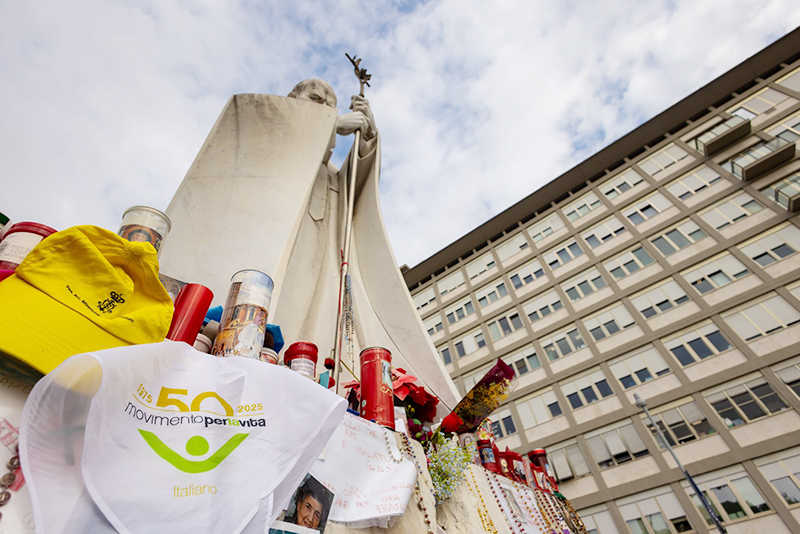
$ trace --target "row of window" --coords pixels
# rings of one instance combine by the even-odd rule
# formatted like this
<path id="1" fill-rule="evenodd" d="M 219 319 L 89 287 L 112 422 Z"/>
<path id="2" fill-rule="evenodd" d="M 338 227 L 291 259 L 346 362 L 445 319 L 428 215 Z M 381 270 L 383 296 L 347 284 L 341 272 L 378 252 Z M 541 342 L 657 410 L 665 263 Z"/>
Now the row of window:
<path id="1" fill-rule="evenodd" d="M 738 464 L 720 470 L 707 473 L 694 477 L 696 489 L 683 480 L 681 485 L 688 498 L 710 529 L 714 531 L 714 523 L 696 490 L 699 490 L 717 517 L 726 525 L 754 519 L 772 511 L 768 498 L 756 485 L 743 465 Z M 670 487 L 663 486 L 614 501 L 630 534 L 675 534 L 695 531 L 677 497 Z M 796 447 L 754 460 L 757 470 L 768 482 L 773 493 L 773 502 L 777 499 L 791 509 L 800 508 L 800 448 Z M 548 450 L 549 461 L 560 482 L 588 473 L 588 468 L 582 458 L 579 447 L 574 443 L 566 443 Z M 600 534 L 620 534 L 605 504 L 593 508 L 577 511 L 589 533 Z"/>
<path id="2" fill-rule="evenodd" d="M 702 296 L 751 274 L 750 270 L 730 252 L 724 252 L 679 273 Z M 800 248 L 800 229 L 789 223 L 785 223 L 739 245 L 738 249 L 763 268 L 794 255 Z M 631 297 L 633 303 L 646 319 L 690 300 L 677 283 L 669 280 L 660 283 Z M 617 281 L 654 263 L 653 258 L 640 244 L 624 253 L 602 264 Z M 573 303 L 602 289 L 608 285 L 597 267 L 593 267 L 560 284 L 562 289 Z M 522 304 L 523 310 L 532 324 L 562 308 L 562 302 L 555 290 L 550 290 Z M 505 283 L 499 278 L 474 292 L 478 308 L 483 308 L 510 294 Z M 449 326 L 472 315 L 477 310 L 470 296 L 443 310 Z M 510 278 L 517 288 L 544 275 L 537 259 L 524 265 L 511 274 Z M 494 319 L 490 324 L 494 341 L 522 326 L 518 315 L 509 329 L 505 323 L 510 322 L 508 318 L 500 325 Z M 425 329 L 432 336 L 443 329 L 443 322 L 437 312 L 424 322 Z M 683 238 L 667 232 L 663 238 L 675 242 Z"/>
<path id="3" fill-rule="evenodd" d="M 777 137 L 774 142 L 761 142 L 722 164 L 734 175 L 741 175 L 740 170 L 759 158 L 800 137 L 800 112 L 769 132 Z M 719 202 L 700 213 L 701 217 L 719 231 L 751 215 L 765 208 L 748 194 L 743 192 Z M 668 191 L 683 201 L 722 180 L 717 172 L 706 166 L 701 166 L 678 178 L 667 186 Z M 638 225 L 671 208 L 673 204 L 658 191 L 622 210 L 622 214 L 634 225 Z M 612 216 L 580 235 L 590 248 L 595 248 L 624 233 L 626 229 L 616 217 Z M 794 175 L 761 189 L 764 195 L 786 208 L 790 199 L 800 191 L 800 177 Z M 565 215 L 572 222 L 602 206 L 595 193 L 591 192 L 564 208 Z M 634 171 L 629 170 L 611 181 L 600 189 L 608 196 L 614 197 L 637 186 L 643 181 Z M 538 242 L 564 228 L 564 223 L 554 214 L 546 219 L 526 229 L 534 242 Z M 520 232 L 495 248 L 500 261 L 505 262 L 529 247 L 524 235 Z M 554 249 L 546 260 L 555 269 L 583 254 L 583 249 L 576 243 L 567 243 L 562 247 Z M 697 228 L 673 230 L 671 235 L 656 240 L 659 249 L 667 256 L 685 244 L 684 239 Z M 494 256 L 489 251 L 465 266 L 468 278 L 474 278 L 496 266 Z M 464 283 L 463 276 L 447 277 L 437 283 L 443 296 Z M 652 161 L 677 150 L 685 154 L 680 148 L 671 145 L 650 158 Z M 426 290 L 425 295 L 415 301 L 418 309 L 430 303 L 433 296 Z M 689 236 L 690 242 L 695 242 L 705 236 Z"/>
<path id="4" fill-rule="evenodd" d="M 585 348 L 586 344 L 577 325 L 581 323 L 596 343 L 637 325 L 637 321 L 621 301 L 553 333 L 538 339 L 544 353 L 551 362 Z M 721 318 L 746 343 L 790 327 L 800 321 L 800 313 L 779 294 L 768 293 L 723 313 Z M 733 345 L 721 333 L 713 321 L 709 320 L 696 326 L 660 339 L 665 347 L 683 367 L 698 361 L 731 349 Z M 690 300 L 682 288 L 672 278 L 631 296 L 631 302 L 645 320 L 666 312 Z M 491 340 L 496 341 L 524 328 L 523 316 L 514 309 L 486 323 Z M 553 291 L 524 305 L 528 320 L 532 323 L 561 309 L 562 305 L 558 295 Z M 454 340 L 454 346 L 459 357 L 468 355 L 487 345 L 482 328 L 478 328 Z M 721 276 L 728 276 L 722 271 L 715 271 L 708 277 L 722 285 Z M 800 298 L 800 287 L 797 283 L 786 287 L 795 297 Z M 452 363 L 448 347 L 443 347 L 446 363 Z M 700 292 L 706 290 L 701 283 L 694 287 Z M 711 268 L 716 269 L 716 265 L 711 261 Z M 706 281 L 705 276 L 696 281 Z"/>
<path id="5" fill-rule="evenodd" d="M 702 392 L 703 398 L 727 428 L 734 428 L 789 409 L 789 405 L 761 373 L 753 373 Z M 676 446 L 715 433 L 714 428 L 693 400 L 686 399 L 654 409 L 652 416 L 670 444 Z M 661 355 L 650 346 L 624 358 L 610 362 L 611 372 L 624 389 L 629 389 L 671 372 Z M 595 367 L 576 376 L 560 382 L 558 386 L 572 411 L 616 395 L 601 368 Z M 549 386 L 514 402 L 519 416 L 522 429 L 527 430 L 564 414 L 564 409 L 553 387 Z M 637 454 L 648 454 L 647 447 L 641 448 L 638 440 L 625 452 L 615 445 L 620 441 L 612 435 L 619 430 L 615 427 L 606 433 L 585 435 L 593 445 L 598 466 L 607 467 L 635 458 Z M 777 376 L 800 398 L 800 363 L 780 364 L 776 371 Z M 647 427 L 656 435 L 656 429 L 642 416 Z M 606 444 L 608 454 L 599 452 L 602 443 Z M 496 437 L 503 437 L 511 432 L 501 432 Z M 623 456 L 615 457 L 614 450 Z M 663 450 L 664 445 L 655 440 Z M 623 436 L 622 443 L 629 443 Z"/>

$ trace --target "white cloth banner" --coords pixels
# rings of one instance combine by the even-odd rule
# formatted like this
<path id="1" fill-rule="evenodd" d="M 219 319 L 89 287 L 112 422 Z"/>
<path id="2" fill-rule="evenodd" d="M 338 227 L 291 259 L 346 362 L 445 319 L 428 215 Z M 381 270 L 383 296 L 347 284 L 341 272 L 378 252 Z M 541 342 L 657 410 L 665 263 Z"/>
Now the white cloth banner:
<path id="1" fill-rule="evenodd" d="M 37 533 L 129 532 L 153 534 L 179 532 L 241 533 L 257 512 L 263 523 L 256 529 L 265 533 L 281 510 L 277 505 L 287 502 L 336 428 L 346 410 L 345 401 L 319 385 L 287 369 L 246 358 L 218 358 L 198 352 L 186 344 L 167 341 L 159 344 L 132 346 L 73 356 L 40 381 L 31 393 L 23 413 L 21 447 L 22 466 L 30 486 Z"/>
<path id="2" fill-rule="evenodd" d="M 354 528 L 373 526 L 388 527 L 392 518 L 403 514 L 411 496 L 417 476 L 415 464 L 407 458 L 395 439 L 395 434 L 374 423 L 347 413 L 333 434 L 321 458 L 317 460 L 309 473 L 334 493 L 334 500 L 328 520 L 345 523 Z"/>

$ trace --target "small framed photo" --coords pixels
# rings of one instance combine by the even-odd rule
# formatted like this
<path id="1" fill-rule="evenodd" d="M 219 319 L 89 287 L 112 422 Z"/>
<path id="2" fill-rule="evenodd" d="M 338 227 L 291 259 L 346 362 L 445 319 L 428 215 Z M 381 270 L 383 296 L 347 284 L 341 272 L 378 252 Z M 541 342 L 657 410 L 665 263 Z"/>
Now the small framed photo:
<path id="1" fill-rule="evenodd" d="M 334 497 L 333 493 L 308 473 L 295 493 L 288 506 L 284 516 L 283 522 L 319 532 L 324 532 L 330 510 Z"/>

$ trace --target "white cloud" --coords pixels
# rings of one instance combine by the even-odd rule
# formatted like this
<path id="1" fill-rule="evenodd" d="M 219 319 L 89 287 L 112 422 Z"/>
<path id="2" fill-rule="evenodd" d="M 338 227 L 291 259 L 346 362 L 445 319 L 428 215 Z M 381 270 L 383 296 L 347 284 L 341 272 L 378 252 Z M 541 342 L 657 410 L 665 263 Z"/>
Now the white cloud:
<path id="1" fill-rule="evenodd" d="M 487 2 L 447 0 L 429 3 L 345 1 L 323 7 L 313 2 L 107 2 L 89 0 L 82 2 L 5 3 L 0 8 L 0 173 L 0 210 L 16 220 L 34 220 L 59 228 L 88 223 L 115 229 L 124 208 L 137 202 L 165 208 L 228 97 L 238 92 L 286 93 L 300 78 L 323 77 L 336 87 L 342 112 L 357 85 L 343 52 L 361 55 L 375 82 L 368 92 L 383 138 L 383 212 L 399 261 L 414 265 L 794 28 L 800 20 L 791 0 L 710 2 Z"/>

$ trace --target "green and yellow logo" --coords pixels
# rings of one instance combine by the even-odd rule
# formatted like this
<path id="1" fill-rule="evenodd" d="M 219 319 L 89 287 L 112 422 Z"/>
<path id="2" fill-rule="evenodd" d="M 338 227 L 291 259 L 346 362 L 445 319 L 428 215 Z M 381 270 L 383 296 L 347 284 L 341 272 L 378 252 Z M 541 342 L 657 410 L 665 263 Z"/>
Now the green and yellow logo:
<path id="1" fill-rule="evenodd" d="M 213 470 L 239 446 L 249 435 L 244 433 L 236 434 L 232 437 L 215 452 L 205 460 L 196 460 L 186 459 L 167 445 L 153 433 L 139 428 L 140 433 L 148 445 L 162 458 L 181 471 L 188 473 L 202 473 Z M 202 456 L 208 453 L 209 447 L 208 441 L 201 436 L 193 436 L 187 441 L 186 452 L 193 456 Z"/>

